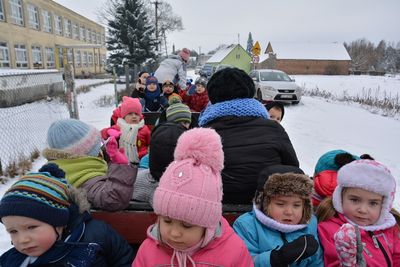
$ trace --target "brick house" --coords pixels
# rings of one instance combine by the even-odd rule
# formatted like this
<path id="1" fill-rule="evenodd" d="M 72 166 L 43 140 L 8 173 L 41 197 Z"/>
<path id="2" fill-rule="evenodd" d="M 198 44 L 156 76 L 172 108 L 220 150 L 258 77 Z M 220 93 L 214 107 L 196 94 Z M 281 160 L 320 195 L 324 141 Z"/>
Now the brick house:
<path id="1" fill-rule="evenodd" d="M 297 74 L 344 75 L 348 75 L 351 59 L 343 44 L 337 43 L 273 43 L 273 45 L 269 42 L 264 54 L 260 55 L 259 63 L 255 65 L 257 69 L 265 68 L 272 69 L 278 69 L 290 74 Z"/>

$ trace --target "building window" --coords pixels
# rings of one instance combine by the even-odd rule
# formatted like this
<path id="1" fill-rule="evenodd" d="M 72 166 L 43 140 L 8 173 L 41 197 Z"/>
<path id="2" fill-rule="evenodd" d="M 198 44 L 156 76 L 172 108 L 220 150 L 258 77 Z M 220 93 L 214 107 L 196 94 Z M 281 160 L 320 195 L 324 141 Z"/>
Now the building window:
<path id="1" fill-rule="evenodd" d="M 78 24 L 74 23 L 73 24 L 73 39 L 75 39 L 79 40 L 79 28 Z"/>
<path id="2" fill-rule="evenodd" d="M 64 25 L 65 37 L 71 38 L 71 34 L 72 30 L 71 20 L 68 19 L 64 19 Z"/>
<path id="3" fill-rule="evenodd" d="M 95 34 L 97 35 L 96 42 L 97 44 L 101 44 L 101 34 L 99 33 Z"/>
<path id="4" fill-rule="evenodd" d="M 54 68 L 55 66 L 55 61 L 54 52 L 53 48 L 49 48 L 47 47 L 45 48 L 46 60 L 46 64 L 47 68 Z"/>
<path id="5" fill-rule="evenodd" d="M 58 35 L 62 35 L 62 21 L 61 16 L 55 15 L 54 14 L 55 29 L 55 33 Z"/>
<path id="6" fill-rule="evenodd" d="M 63 56 L 62 52 L 62 48 L 58 48 L 57 47 L 58 51 L 59 67 L 62 68 L 64 67 Z"/>
<path id="7" fill-rule="evenodd" d="M 91 30 L 89 29 L 87 29 L 86 34 L 87 34 L 86 37 L 87 42 L 89 42 L 90 44 L 91 40 Z"/>
<path id="8" fill-rule="evenodd" d="M 80 27 L 80 39 L 81 41 L 85 41 L 86 39 L 86 29 L 84 27 Z"/>
<path id="9" fill-rule="evenodd" d="M 16 44 L 14 45 L 16 57 L 16 67 L 19 68 L 27 68 L 28 66 L 28 58 L 27 53 L 26 46 L 22 44 Z"/>
<path id="10" fill-rule="evenodd" d="M 19 25 L 24 25 L 23 16 L 22 0 L 9 0 L 9 2 L 11 9 L 11 17 L 12 23 Z"/>
<path id="11" fill-rule="evenodd" d="M 88 58 L 88 54 L 85 50 L 83 53 L 82 63 L 82 67 L 87 67 L 88 65 L 87 66 Z"/>
<path id="12" fill-rule="evenodd" d="M 78 51 L 76 51 L 75 56 L 75 63 L 76 67 L 79 67 L 80 69 L 81 65 L 81 53 L 78 49 Z"/>
<path id="13" fill-rule="evenodd" d="M 43 26 L 45 32 L 53 33 L 52 32 L 52 21 L 51 16 L 49 11 L 44 10 L 42 11 L 43 19 L 43 24 L 44 28 Z"/>
<path id="14" fill-rule="evenodd" d="M 92 36 L 91 41 L 94 45 L 96 42 L 96 34 L 93 30 L 92 32 Z"/>
<path id="15" fill-rule="evenodd" d="M 105 34 L 101 34 L 101 44 L 104 45 L 105 45 Z"/>
<path id="16" fill-rule="evenodd" d="M 39 12 L 37 7 L 31 4 L 29 4 L 28 7 L 29 25 L 29 27 L 35 29 L 39 30 Z"/>
<path id="17" fill-rule="evenodd" d="M 73 64 L 73 51 L 70 47 L 68 50 L 67 48 L 67 59 L 69 64 Z"/>
<path id="18" fill-rule="evenodd" d="M 3 0 L 0 0 L 0 20 L 3 21 L 5 20 L 5 16 L 4 13 L 5 15 L 4 9 Z"/>
<path id="19" fill-rule="evenodd" d="M 88 63 L 89 67 L 93 67 L 93 53 L 88 53 Z"/>
<path id="20" fill-rule="evenodd" d="M 8 47 L 6 42 L 0 42 L 0 67 L 10 67 L 10 63 Z"/>
<path id="21" fill-rule="evenodd" d="M 42 55 L 40 46 L 33 46 L 31 47 L 32 53 L 32 59 L 34 67 L 42 67 Z"/>

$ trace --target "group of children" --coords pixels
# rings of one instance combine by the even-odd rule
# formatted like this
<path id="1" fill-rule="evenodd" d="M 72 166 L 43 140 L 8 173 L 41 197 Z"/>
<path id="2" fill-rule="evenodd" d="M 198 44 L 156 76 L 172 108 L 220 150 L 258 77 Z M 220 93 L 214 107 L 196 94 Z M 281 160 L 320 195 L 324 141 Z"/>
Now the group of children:
<path id="1" fill-rule="evenodd" d="M 166 122 L 158 125 L 152 131 L 144 124 L 141 101 L 137 98 L 124 97 L 122 103 L 113 113 L 112 126 L 99 131 L 83 122 L 73 119 L 61 120 L 52 124 L 47 133 L 48 148 L 42 152 L 49 162 L 37 172 L 24 175 L 5 193 L 0 202 L 0 218 L 10 235 L 14 247 L 0 257 L 0 266 L 189 266 L 400 266 L 400 229 L 392 210 L 397 183 L 388 168 L 366 155 L 356 156 L 342 150 L 334 150 L 323 155 L 317 163 L 312 179 L 298 167 L 287 165 L 270 165 L 260 172 L 252 210 L 238 217 L 232 228 L 222 215 L 222 171 L 224 167 L 224 154 L 220 135 L 212 128 L 189 128 L 192 113 L 188 106 L 174 99 L 164 113 Z M 142 198 L 151 202 L 158 219 L 148 229 L 146 239 L 135 254 L 127 242 L 107 224 L 90 218 L 89 207 L 111 210 L 120 210 L 127 206 L 131 198 Z M 272 118 L 281 121 L 284 114 L 283 106 L 267 102 L 265 106 Z M 149 76 L 146 80 L 145 95 L 148 88 L 158 90 L 159 85 L 155 77 Z M 149 169 L 138 169 L 138 164 L 147 154 L 149 158 Z M 143 194 L 149 175 L 153 180 L 148 196 Z M 204 81 L 199 81 L 197 95 L 206 92 Z M 171 84 L 165 82 L 165 94 L 174 94 Z M 135 192 L 137 182 L 142 184 L 141 190 Z M 153 100 L 159 99 L 154 93 Z M 186 93 L 181 98 L 189 97 Z"/>

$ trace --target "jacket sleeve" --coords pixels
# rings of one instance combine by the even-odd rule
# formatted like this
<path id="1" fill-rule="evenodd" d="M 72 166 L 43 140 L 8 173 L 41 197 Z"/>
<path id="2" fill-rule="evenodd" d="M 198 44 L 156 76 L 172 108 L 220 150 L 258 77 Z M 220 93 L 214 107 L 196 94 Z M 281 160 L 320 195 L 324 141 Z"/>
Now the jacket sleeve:
<path id="1" fill-rule="evenodd" d="M 185 64 L 181 62 L 180 66 L 178 70 L 179 81 L 178 84 L 179 82 L 179 87 L 184 90 L 186 89 L 186 75 L 187 77 L 186 71 L 184 65 Z"/>
<path id="2" fill-rule="evenodd" d="M 336 266 L 334 267 L 340 266 L 339 258 L 338 258 L 334 241 L 333 237 L 336 229 L 331 225 L 330 224 L 325 222 L 326 223 L 320 223 L 318 226 L 318 232 L 319 240 L 321 244 L 323 250 L 323 254 L 325 267 L 331 267 Z"/>
<path id="3" fill-rule="evenodd" d="M 400 266 L 400 226 L 396 224 L 394 227 L 393 244 L 393 250 L 394 248 L 393 255 L 393 266 Z"/>
<path id="4" fill-rule="evenodd" d="M 92 178 L 80 186 L 87 191 L 88 200 L 93 206 L 93 207 L 109 211 L 121 210 L 127 207 L 132 196 L 134 183 L 137 175 L 137 167 L 129 165 L 125 165 L 109 163 L 108 167 L 108 171 L 106 175 Z"/>
<path id="5" fill-rule="evenodd" d="M 148 261 L 146 258 L 147 255 L 151 255 L 149 256 L 152 257 L 151 252 L 151 247 L 149 250 L 147 247 L 147 240 L 145 240 L 140 246 L 137 253 L 135 258 L 133 262 L 132 263 L 131 267 L 147 267 L 146 263 L 148 263 Z M 154 258 L 154 255 L 153 256 Z"/>
<path id="6" fill-rule="evenodd" d="M 245 243 L 248 250 L 249 251 L 253 261 L 254 261 L 254 266 L 257 267 L 271 266 L 270 261 L 270 256 L 271 250 L 267 251 L 260 251 L 258 244 L 258 238 L 255 232 L 249 231 L 250 227 L 239 220 L 236 220 L 234 224 L 233 225 L 234 230 Z M 242 266 L 246 266 L 248 265 L 244 265 Z"/>

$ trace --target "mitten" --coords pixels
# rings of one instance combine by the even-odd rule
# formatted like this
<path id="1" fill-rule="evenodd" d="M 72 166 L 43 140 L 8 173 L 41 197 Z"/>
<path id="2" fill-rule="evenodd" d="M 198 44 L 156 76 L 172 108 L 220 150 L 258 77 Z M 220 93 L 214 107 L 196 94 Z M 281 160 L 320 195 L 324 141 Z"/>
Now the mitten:
<path id="1" fill-rule="evenodd" d="M 196 90 L 196 85 L 191 85 L 187 91 L 187 95 L 191 95 L 195 94 Z"/>
<path id="2" fill-rule="evenodd" d="M 114 128 L 109 128 L 107 131 L 108 136 L 117 138 L 121 135 L 121 131 L 118 130 Z"/>
<path id="3" fill-rule="evenodd" d="M 113 136 L 111 137 L 110 137 L 106 144 L 106 151 L 110 158 L 111 162 L 118 164 L 128 164 L 128 160 L 125 154 L 125 152 L 123 148 L 119 148 L 118 150 L 118 145 L 115 137 Z"/>
<path id="4" fill-rule="evenodd" d="M 270 257 L 270 262 L 272 267 L 287 266 L 292 263 L 299 262 L 313 255 L 317 252 L 319 244 L 312 234 L 306 234 L 308 235 L 303 235 L 292 241 L 284 244 L 281 248 L 272 251 Z"/>
<path id="5" fill-rule="evenodd" d="M 339 260 L 341 266 L 352 267 L 360 266 L 357 263 L 362 263 L 364 259 L 362 257 L 362 249 L 363 249 L 359 232 L 358 227 L 354 227 L 352 224 L 346 223 L 341 226 L 339 230 L 335 233 L 334 237 L 335 245 Z"/>

